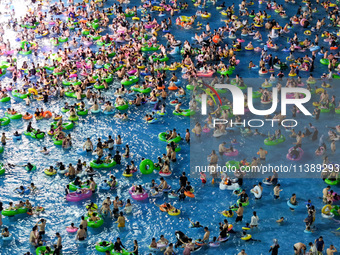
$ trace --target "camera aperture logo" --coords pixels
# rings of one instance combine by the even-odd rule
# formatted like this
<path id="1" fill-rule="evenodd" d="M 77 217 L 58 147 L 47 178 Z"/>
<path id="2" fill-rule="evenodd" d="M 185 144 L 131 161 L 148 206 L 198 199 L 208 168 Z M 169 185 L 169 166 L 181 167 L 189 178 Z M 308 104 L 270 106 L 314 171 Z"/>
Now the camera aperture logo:
<path id="1" fill-rule="evenodd" d="M 287 110 L 287 105 L 295 105 L 303 114 L 307 116 L 313 115 L 305 108 L 303 104 L 308 102 L 311 98 L 311 94 L 309 90 L 304 88 L 281 88 L 281 114 L 286 116 Z M 244 115 L 244 105 L 245 97 L 241 89 L 236 86 L 232 85 L 224 84 L 216 84 L 215 87 L 217 89 L 227 89 L 231 92 L 232 96 L 232 111 L 233 115 Z M 275 112 L 277 108 L 278 102 L 278 89 L 273 87 L 272 93 L 272 97 L 271 101 L 272 105 L 269 109 L 259 110 L 254 107 L 253 100 L 252 96 L 247 96 L 247 104 L 250 112 L 255 115 L 262 116 L 269 115 Z M 264 120 L 260 119 L 250 119 L 247 123 L 249 127 L 262 127 L 266 121 L 271 122 L 273 127 L 275 119 L 268 119 Z M 218 124 L 225 124 L 229 123 L 231 126 L 236 125 L 246 125 L 245 120 L 241 123 L 233 122 L 232 120 L 220 119 L 214 119 L 213 124 L 214 126 Z M 201 102 L 201 107 L 202 115 L 207 115 L 207 94 L 202 94 Z M 293 127 L 297 126 L 297 121 L 293 119 L 284 119 L 281 124 L 285 127 Z M 292 93 L 299 93 L 305 96 L 302 98 L 287 98 L 287 95 Z M 247 87 L 247 95 L 253 95 L 253 90 L 251 87 Z M 213 88 L 213 91 L 217 96 L 221 104 L 221 99 L 217 92 Z M 287 125 L 284 123 L 289 123 Z"/>

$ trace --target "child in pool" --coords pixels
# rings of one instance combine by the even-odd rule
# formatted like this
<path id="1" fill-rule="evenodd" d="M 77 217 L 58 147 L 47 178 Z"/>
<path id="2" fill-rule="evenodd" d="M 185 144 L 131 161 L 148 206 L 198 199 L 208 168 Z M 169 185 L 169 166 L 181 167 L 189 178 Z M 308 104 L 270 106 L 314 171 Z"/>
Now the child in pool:
<path id="1" fill-rule="evenodd" d="M 50 173 L 52 173 L 56 170 L 52 167 L 54 166 L 51 166 L 46 170 Z"/>
<path id="2" fill-rule="evenodd" d="M 44 147 L 43 148 L 40 152 L 44 154 L 48 154 L 49 152 L 50 151 L 46 149 L 48 148 Z"/>
<path id="3" fill-rule="evenodd" d="M 76 229 L 77 231 L 78 228 L 74 226 L 74 223 L 71 223 L 70 226 L 68 226 L 66 227 L 72 230 Z"/>
<path id="4" fill-rule="evenodd" d="M 107 180 L 104 180 L 102 186 L 103 188 L 107 188 L 110 187 L 108 183 L 107 184 Z"/>
<path id="5" fill-rule="evenodd" d="M 157 247 L 157 243 L 155 238 L 152 238 L 152 241 L 150 245 L 149 244 L 150 248 L 155 248 L 156 249 Z"/>
<path id="6" fill-rule="evenodd" d="M 251 68 L 255 67 L 255 65 L 251 60 L 249 63 L 249 66 L 247 67 Z"/>
<path id="7" fill-rule="evenodd" d="M 18 133 L 18 131 L 15 131 L 13 135 L 14 136 L 19 136 L 22 135 Z"/>
<path id="8" fill-rule="evenodd" d="M 278 223 L 280 223 L 284 222 L 284 217 L 282 217 L 278 220 L 275 221 Z"/>
<path id="9" fill-rule="evenodd" d="M 95 221 L 94 222 L 99 220 L 101 218 L 97 217 L 97 213 L 95 212 L 90 216 L 89 220 L 91 221 Z"/>
<path id="10" fill-rule="evenodd" d="M 230 210 L 225 210 L 220 213 L 224 215 L 227 217 L 232 217 L 234 213 L 233 212 L 233 211 L 229 209 Z"/>
<path id="11" fill-rule="evenodd" d="M 154 192 L 151 192 L 151 195 L 154 196 L 158 195 L 159 193 L 158 189 L 156 186 L 154 189 Z"/>
<path id="12" fill-rule="evenodd" d="M 178 196 L 175 191 L 171 191 L 170 195 L 174 197 L 178 197 Z"/>

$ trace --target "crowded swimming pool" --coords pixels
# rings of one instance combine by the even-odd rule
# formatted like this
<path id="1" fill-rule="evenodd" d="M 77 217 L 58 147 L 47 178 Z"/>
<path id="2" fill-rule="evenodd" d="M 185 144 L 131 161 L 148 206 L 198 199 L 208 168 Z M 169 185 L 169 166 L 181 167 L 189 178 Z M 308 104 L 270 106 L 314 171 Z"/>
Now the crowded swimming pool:
<path id="1" fill-rule="evenodd" d="M 339 129 L 337 75 L 337 5 L 316 3 L 284 1 L 268 2 L 238 2 L 231 8 L 232 3 L 195 1 L 186 3 L 177 1 L 149 2 L 134 1 L 121 3 L 114 1 L 19 1 L 2 1 L 1 76 L 0 110 L 2 133 L 0 184 L 2 223 L 1 254 L 40 254 L 48 247 L 64 254 L 104 254 L 105 249 L 113 253 L 121 251 L 118 236 L 128 252 L 142 254 L 173 254 L 171 243 L 175 254 L 190 254 L 191 249 L 198 254 L 264 254 L 273 246 L 272 254 L 292 254 L 295 250 L 314 249 L 308 245 L 322 235 L 328 254 L 333 254 L 332 244 L 338 249 L 338 195 L 337 176 L 339 157 L 336 147 Z M 270 116 L 258 116 L 250 113 L 246 104 L 244 116 L 232 116 L 232 95 L 225 90 L 213 89 L 216 83 L 232 84 L 243 90 L 252 86 L 253 106 L 263 111 L 271 106 L 271 87 L 303 87 L 311 91 L 311 100 L 304 105 L 315 116 L 306 116 L 288 104 L 286 124 L 293 118 L 298 123 L 294 130 L 284 128 L 284 118 L 279 113 L 281 97 L 276 111 Z M 233 127 L 221 122 L 214 125 L 214 118 L 239 122 L 259 119 L 267 124 L 274 116 L 282 125 L 251 127 Z M 237 170 L 212 175 L 195 171 L 198 165 L 207 170 L 208 164 Z M 207 94 L 208 115 L 201 114 L 201 93 Z M 242 176 L 238 169 L 249 169 L 253 166 L 259 170 Z M 153 178 L 161 186 L 159 192 L 152 187 Z M 278 178 L 274 178 L 270 166 L 277 167 Z M 288 98 L 303 98 L 304 94 L 289 94 Z M 234 207 L 240 197 L 244 206 Z M 317 248 L 323 243 L 317 239 Z M 325 189 L 330 183 L 332 191 Z M 81 230 L 88 224 L 86 233 Z M 82 221 L 82 215 L 90 218 Z"/>

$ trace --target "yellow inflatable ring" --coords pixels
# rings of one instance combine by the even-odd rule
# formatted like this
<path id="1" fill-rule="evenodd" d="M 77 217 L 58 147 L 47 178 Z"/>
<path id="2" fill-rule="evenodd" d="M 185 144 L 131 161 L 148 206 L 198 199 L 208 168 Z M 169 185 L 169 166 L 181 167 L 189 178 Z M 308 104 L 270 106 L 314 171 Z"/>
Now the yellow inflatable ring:
<path id="1" fill-rule="evenodd" d="M 296 73 L 292 73 L 294 74 L 289 74 L 290 77 L 293 77 L 297 75 Z"/>
<path id="2" fill-rule="evenodd" d="M 328 204 L 329 205 L 325 205 L 322 209 L 321 212 L 324 214 L 329 214 L 331 209 L 332 209 L 332 206 Z"/>
<path id="3" fill-rule="evenodd" d="M 242 227 L 242 230 L 250 230 L 250 228 L 248 227 Z"/>
<path id="4" fill-rule="evenodd" d="M 98 205 L 94 203 L 92 207 L 91 206 L 92 209 L 90 210 L 94 210 L 98 209 Z M 86 209 L 87 209 L 91 208 L 89 206 L 91 205 L 86 205 Z"/>
<path id="5" fill-rule="evenodd" d="M 128 174 L 125 173 L 121 174 L 125 177 L 132 177 L 134 175 L 132 173 Z"/>
<path id="6" fill-rule="evenodd" d="M 145 65 L 140 65 L 142 66 L 137 66 L 138 69 L 144 69 L 145 67 Z"/>
<path id="7" fill-rule="evenodd" d="M 223 213 L 222 215 L 229 218 L 232 217 L 233 217 L 234 213 L 232 212 L 231 216 L 230 214 L 227 214 Z"/>
<path id="8" fill-rule="evenodd" d="M 325 90 L 323 88 L 319 88 L 318 89 L 317 88 L 315 92 L 316 94 L 323 93 Z"/>
<path id="9" fill-rule="evenodd" d="M 136 20 L 137 21 L 141 19 L 138 17 L 132 17 L 132 20 Z"/>
<path id="10" fill-rule="evenodd" d="M 243 240 L 247 240 L 251 239 L 252 236 L 249 234 L 248 234 L 245 236 L 240 238 Z"/>
<path id="11" fill-rule="evenodd" d="M 306 30 L 305 32 L 304 30 L 304 35 L 311 35 L 311 31 L 310 30 Z"/>
<path id="12" fill-rule="evenodd" d="M 174 211 L 170 211 L 167 213 L 171 216 L 178 216 L 179 215 L 181 211 L 177 209 L 177 210 L 176 214 Z"/>
<path id="13" fill-rule="evenodd" d="M 29 87 L 28 92 L 35 95 L 38 95 L 38 91 L 34 88 L 30 88 Z"/>
<path id="14" fill-rule="evenodd" d="M 57 170 L 55 169 L 53 169 L 53 172 L 50 172 L 49 169 L 45 169 L 44 172 L 46 175 L 51 176 L 56 175 L 57 174 Z"/>
<path id="15" fill-rule="evenodd" d="M 318 102 L 313 102 L 313 106 L 317 106 L 315 107 L 320 106 L 320 103 Z"/>
<path id="16" fill-rule="evenodd" d="M 323 85 L 325 84 L 320 85 L 324 88 L 328 88 L 332 86 L 329 84 L 327 84 Z"/>

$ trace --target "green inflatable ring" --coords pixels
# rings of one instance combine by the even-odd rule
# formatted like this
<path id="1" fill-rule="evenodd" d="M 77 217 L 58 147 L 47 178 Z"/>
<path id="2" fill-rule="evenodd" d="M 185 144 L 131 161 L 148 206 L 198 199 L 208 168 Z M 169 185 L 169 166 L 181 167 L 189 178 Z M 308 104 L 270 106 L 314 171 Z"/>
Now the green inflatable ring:
<path id="1" fill-rule="evenodd" d="M 23 51 L 19 51 L 19 54 L 24 55 L 28 55 L 32 54 L 32 51 L 30 50 L 25 52 Z"/>
<path id="2" fill-rule="evenodd" d="M 60 72 L 56 72 L 58 73 L 53 72 L 52 74 L 56 76 L 61 75 L 62 75 L 66 72 L 63 70 Z"/>
<path id="3" fill-rule="evenodd" d="M 43 139 L 45 135 L 45 133 L 41 133 L 37 135 L 36 136 L 37 131 L 35 130 L 31 132 L 29 132 L 25 131 L 24 134 L 24 135 L 29 136 L 35 139 Z"/>
<path id="4" fill-rule="evenodd" d="M 136 92 L 139 92 L 144 94 L 149 93 L 151 92 L 151 88 L 149 88 L 149 87 L 145 89 L 137 88 L 133 87 L 132 90 Z"/>
<path id="5" fill-rule="evenodd" d="M 7 97 L 3 97 L 5 98 L 0 99 L 0 102 L 9 102 L 11 99 L 9 96 Z"/>
<path id="6" fill-rule="evenodd" d="M 244 207 L 249 205 L 249 199 L 247 202 L 243 203 L 242 204 L 243 208 Z M 238 199 L 237 202 L 238 205 L 240 203 L 240 199 Z"/>
<path id="7" fill-rule="evenodd" d="M 151 46 L 153 47 L 141 47 L 141 51 L 144 52 L 151 51 L 155 51 L 159 50 L 159 46 L 155 47 Z"/>
<path id="8" fill-rule="evenodd" d="M 195 89 L 194 88 L 194 85 L 190 85 L 189 83 L 186 87 L 186 89 L 191 90 Z"/>
<path id="9" fill-rule="evenodd" d="M 89 217 L 85 217 L 85 221 L 86 219 L 88 223 L 88 227 L 94 228 L 98 228 L 104 224 L 104 221 L 101 215 L 98 215 L 99 219 L 100 218 L 99 220 L 94 222 L 95 221 L 91 221 Z"/>
<path id="10" fill-rule="evenodd" d="M 340 180 L 336 180 L 332 181 L 328 179 L 325 179 L 325 183 L 329 185 L 337 185 L 338 184 Z"/>
<path id="11" fill-rule="evenodd" d="M 52 138 L 54 145 L 61 146 L 62 146 L 63 140 L 57 140 L 55 136 L 52 137 Z"/>
<path id="12" fill-rule="evenodd" d="M 6 112 L 5 115 L 7 117 L 13 120 L 17 119 L 21 119 L 22 118 L 22 114 L 20 114 L 18 113 L 13 115 Z"/>
<path id="13" fill-rule="evenodd" d="M 279 144 L 285 141 L 285 137 L 282 135 L 281 134 L 280 138 L 279 138 L 275 140 L 269 140 L 269 138 L 267 138 L 264 140 L 264 144 L 267 145 L 271 146 Z"/>
<path id="14" fill-rule="evenodd" d="M 105 163 L 99 164 L 95 163 L 95 160 L 93 160 L 90 162 L 90 166 L 96 169 L 105 168 L 110 168 L 115 166 L 116 164 L 117 163 L 113 160 L 112 159 L 110 163 Z"/>
<path id="15" fill-rule="evenodd" d="M 27 213 L 28 209 L 26 208 L 20 208 L 16 210 L 3 210 L 2 213 L 3 216 L 15 216 L 15 215 Z"/>
<path id="16" fill-rule="evenodd" d="M 69 119 L 71 121 L 75 121 L 79 120 L 79 116 L 75 115 L 77 116 L 69 116 L 68 120 Z"/>
<path id="17" fill-rule="evenodd" d="M 36 251 L 36 255 L 44 254 L 45 255 L 52 255 L 54 253 L 54 249 L 53 251 L 52 248 L 50 253 L 46 253 L 46 246 L 41 246 L 37 248 Z"/>
<path id="18" fill-rule="evenodd" d="M 94 88 L 99 89 L 105 89 L 105 86 L 103 85 L 96 85 L 98 84 L 94 85 Z"/>
<path id="19" fill-rule="evenodd" d="M 116 109 L 120 110 L 124 110 L 128 109 L 128 104 L 127 103 L 123 105 L 119 106 L 117 106 L 116 102 L 115 105 Z"/>
<path id="20" fill-rule="evenodd" d="M 260 98 L 262 95 L 262 93 L 258 91 L 254 91 L 253 93 L 252 91 L 252 98 Z"/>
<path id="21" fill-rule="evenodd" d="M 113 57 L 117 54 L 114 52 L 110 52 L 112 53 L 108 53 L 108 57 L 112 58 Z"/>
<path id="22" fill-rule="evenodd" d="M 36 165 L 34 165 L 32 164 L 33 167 L 31 171 L 35 171 L 37 169 Z M 24 169 L 27 171 L 29 171 L 28 167 L 26 166 Z"/>
<path id="23" fill-rule="evenodd" d="M 121 81 L 121 84 L 127 86 L 133 85 L 134 84 L 138 82 L 139 80 L 140 79 L 136 76 L 129 76 L 129 80 Z"/>
<path id="24" fill-rule="evenodd" d="M 52 71 L 56 68 L 53 66 L 45 66 L 44 68 L 47 70 Z"/>
<path id="25" fill-rule="evenodd" d="M 231 167 L 236 167 L 236 169 L 240 169 L 240 163 L 239 161 L 231 160 L 227 162 L 226 163 L 226 167 L 230 168 L 228 167 L 230 167 L 231 170 L 233 168 Z"/>
<path id="26" fill-rule="evenodd" d="M 83 111 L 77 111 L 77 114 L 80 116 L 86 116 L 88 113 L 88 109 L 87 109 Z"/>
<path id="27" fill-rule="evenodd" d="M 340 207 L 338 205 L 334 205 L 332 209 L 329 211 L 332 213 L 336 216 L 340 216 L 338 212 L 338 211 Z"/>
<path id="28" fill-rule="evenodd" d="M 118 252 L 116 252 L 113 250 L 111 250 L 110 255 L 134 255 L 134 253 L 130 253 L 130 252 L 124 249 L 122 249 L 122 253 Z"/>
<path id="29" fill-rule="evenodd" d="M 65 92 L 65 96 L 73 98 L 77 98 L 76 94 L 73 92 Z M 81 97 L 82 98 L 83 98 L 87 95 L 82 94 Z"/>
<path id="30" fill-rule="evenodd" d="M 4 118 L 0 118 L 0 120 L 1 126 L 5 126 L 9 124 L 10 123 L 10 119 L 7 117 L 2 117 Z"/>
<path id="31" fill-rule="evenodd" d="M 111 245 L 106 246 L 102 246 L 103 242 L 104 241 L 100 242 L 95 246 L 95 249 L 100 252 L 102 252 L 111 251 L 114 247 L 113 243 L 109 244 Z M 110 242 L 105 241 L 108 243 Z"/>
<path id="32" fill-rule="evenodd" d="M 228 75 L 232 75 L 233 71 L 229 69 L 224 71 L 217 70 L 217 74 L 218 73 L 224 76 Z"/>
<path id="33" fill-rule="evenodd" d="M 13 96 L 19 98 L 23 99 L 27 98 L 30 94 L 31 93 L 22 94 L 18 92 L 20 91 L 16 90 L 13 90 L 12 93 Z"/>
<path id="34" fill-rule="evenodd" d="M 126 16 L 124 17 L 133 17 L 135 14 L 136 13 L 132 11 L 128 13 L 123 14 Z"/>
<path id="35" fill-rule="evenodd" d="M 154 169 L 154 163 L 149 159 L 144 159 L 140 164 L 139 169 L 140 167 L 140 172 L 143 174 L 149 174 L 153 173 Z"/>
<path id="36" fill-rule="evenodd" d="M 181 141 L 181 137 L 179 136 L 176 137 L 167 141 L 166 137 L 167 133 L 165 132 L 160 132 L 158 136 L 159 140 L 170 143 L 170 142 L 179 143 Z"/>
<path id="37" fill-rule="evenodd" d="M 329 59 L 326 59 L 322 58 L 321 60 L 320 58 L 320 63 L 324 65 L 329 65 Z"/>
<path id="38" fill-rule="evenodd" d="M 113 78 L 110 74 L 110 76 L 103 78 L 107 83 L 109 83 L 113 82 Z"/>
<path id="39" fill-rule="evenodd" d="M 173 114 L 177 116 L 178 116 L 182 115 L 180 116 L 185 116 L 189 117 L 195 114 L 196 112 L 194 110 L 188 109 L 184 109 L 186 110 L 182 110 L 182 112 L 179 112 L 181 113 L 175 111 L 174 109 Z"/>
<path id="40" fill-rule="evenodd" d="M 69 130 L 73 128 L 74 126 L 75 125 L 71 122 L 64 122 L 66 123 L 62 123 L 62 128 L 66 130 Z M 57 127 L 57 121 L 53 122 L 50 124 L 54 126 L 53 127 L 55 130 Z"/>
<path id="41" fill-rule="evenodd" d="M 70 182 L 69 185 L 69 189 L 72 191 L 76 191 L 81 188 L 85 189 L 89 189 L 91 187 L 88 185 L 81 185 L 81 187 L 79 186 L 77 186 L 73 183 L 75 182 Z M 95 189 L 97 189 L 97 185 L 96 184 Z"/>
<path id="42" fill-rule="evenodd" d="M 68 41 L 68 37 L 62 38 L 63 37 L 59 37 L 59 42 L 63 43 Z"/>

